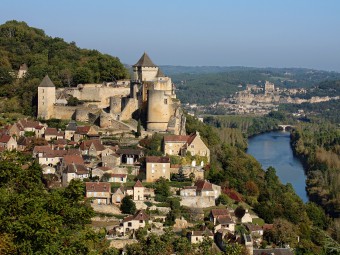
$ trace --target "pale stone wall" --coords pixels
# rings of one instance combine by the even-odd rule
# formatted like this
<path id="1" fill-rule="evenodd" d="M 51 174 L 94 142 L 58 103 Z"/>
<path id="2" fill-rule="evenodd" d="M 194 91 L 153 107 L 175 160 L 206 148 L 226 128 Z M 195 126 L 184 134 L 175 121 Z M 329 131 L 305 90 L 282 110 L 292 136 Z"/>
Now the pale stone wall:
<path id="1" fill-rule="evenodd" d="M 133 200 L 138 201 L 143 201 L 144 199 L 144 187 L 134 187 L 133 190 Z"/>
<path id="2" fill-rule="evenodd" d="M 197 197 L 181 197 L 180 205 L 183 206 L 185 206 L 193 208 L 204 208 L 208 207 L 215 206 L 215 199 L 213 196 L 205 197 L 195 196 Z"/>
<path id="3" fill-rule="evenodd" d="M 156 78 L 158 70 L 158 67 L 134 67 L 134 76 L 135 80 L 146 81 L 152 81 Z"/>
<path id="4" fill-rule="evenodd" d="M 170 155 L 178 155 L 180 154 L 180 150 L 186 142 L 182 141 L 184 142 L 165 142 L 164 145 L 164 153 Z"/>
<path id="5" fill-rule="evenodd" d="M 92 101 L 98 101 L 100 102 L 98 106 L 101 108 L 105 108 L 109 106 L 110 104 L 110 97 L 115 96 L 120 96 L 122 97 L 127 96 L 131 93 L 130 92 L 129 86 L 119 87 L 106 86 L 102 84 L 86 84 L 81 86 L 80 87 L 79 85 L 77 89 L 66 89 L 66 93 L 81 100 Z"/>
<path id="6" fill-rule="evenodd" d="M 72 106 L 73 107 L 69 106 L 54 105 L 54 111 L 53 118 L 62 119 L 69 120 L 67 119 L 71 120 L 73 117 L 77 108 L 78 107 Z"/>
<path id="7" fill-rule="evenodd" d="M 174 111 L 172 107 L 172 100 L 170 96 L 166 95 L 164 91 L 156 90 L 149 90 L 148 103 L 148 111 L 147 128 L 148 130 L 161 131 L 166 131 L 167 129 L 170 118 L 173 115 Z"/>
<path id="8" fill-rule="evenodd" d="M 147 162 L 146 165 L 146 181 L 149 182 L 153 182 L 157 180 L 162 177 L 163 177 L 170 180 L 170 163 L 155 163 Z"/>
<path id="9" fill-rule="evenodd" d="M 139 242 L 135 239 L 119 239 L 115 240 L 110 240 L 110 247 L 112 247 L 118 249 L 123 249 L 126 245 L 130 245 L 136 243 L 137 243 Z"/>
<path id="10" fill-rule="evenodd" d="M 206 145 L 204 143 L 198 134 L 194 140 L 192 142 L 190 146 L 188 146 L 187 150 L 193 155 L 206 156 L 208 160 L 209 163 L 210 159 L 210 151 Z"/>
<path id="11" fill-rule="evenodd" d="M 55 87 L 38 87 L 38 115 L 37 113 L 38 118 L 49 119 L 53 117 L 54 113 L 54 106 L 56 99 L 56 91 Z"/>
<path id="12" fill-rule="evenodd" d="M 122 111 L 120 115 L 119 120 L 127 120 L 131 119 L 132 114 L 138 109 L 138 103 L 137 99 L 133 98 L 129 98 L 128 102 L 127 103 Z"/>

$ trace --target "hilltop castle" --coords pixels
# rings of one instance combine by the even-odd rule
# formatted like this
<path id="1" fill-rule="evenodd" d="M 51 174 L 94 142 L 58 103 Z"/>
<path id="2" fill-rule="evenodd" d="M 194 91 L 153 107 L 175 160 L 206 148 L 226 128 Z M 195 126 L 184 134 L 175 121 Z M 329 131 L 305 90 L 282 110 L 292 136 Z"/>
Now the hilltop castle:
<path id="1" fill-rule="evenodd" d="M 78 121 L 92 121 L 97 120 L 101 128 L 113 128 L 122 129 L 128 125 L 124 122 L 133 118 L 142 120 L 147 130 L 151 132 L 167 132 L 180 135 L 185 134 L 185 119 L 179 101 L 176 97 L 174 85 L 169 77 L 165 76 L 159 67 L 154 64 L 146 53 L 145 53 L 133 67 L 133 79 L 130 81 L 126 80 L 122 80 L 115 82 L 99 84 L 80 84 L 74 88 L 67 88 L 57 89 L 48 76 L 43 79 L 38 88 L 38 118 L 47 119 L 53 118 L 62 119 L 74 119 Z M 68 106 L 68 100 L 73 97 L 78 99 L 84 104 L 73 106 Z"/>

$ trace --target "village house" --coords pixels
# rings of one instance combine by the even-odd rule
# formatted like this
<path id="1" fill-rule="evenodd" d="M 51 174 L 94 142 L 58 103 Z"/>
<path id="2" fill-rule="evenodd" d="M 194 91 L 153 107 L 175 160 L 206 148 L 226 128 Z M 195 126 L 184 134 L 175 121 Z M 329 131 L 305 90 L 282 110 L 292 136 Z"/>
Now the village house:
<path id="1" fill-rule="evenodd" d="M 112 171 L 113 169 L 109 167 L 105 167 L 103 166 L 101 167 L 96 167 L 93 169 L 92 170 L 92 177 L 95 178 L 93 177 L 98 177 L 99 181 L 105 173 L 108 173 Z"/>
<path id="2" fill-rule="evenodd" d="M 107 182 L 86 182 L 86 198 L 91 198 L 93 203 L 100 205 L 103 204 L 111 204 L 111 184 Z"/>
<path id="3" fill-rule="evenodd" d="M 125 164 L 132 165 L 138 163 L 139 159 L 143 157 L 144 157 L 144 151 L 141 149 L 133 149 L 129 148 L 123 149 L 125 148 L 121 148 L 116 151 L 116 154 L 120 156 L 121 160 L 120 159 L 121 164 Z"/>
<path id="4" fill-rule="evenodd" d="M 161 178 L 162 177 L 166 179 L 170 180 L 170 158 L 168 157 L 153 156 L 150 156 L 146 157 L 146 181 L 149 182 L 153 182 Z"/>
<path id="5" fill-rule="evenodd" d="M 40 125 L 36 127 L 35 128 L 35 137 L 38 138 L 43 138 L 45 134 L 45 131 L 47 127 L 43 126 L 44 125 Z"/>
<path id="6" fill-rule="evenodd" d="M 18 137 L 24 136 L 25 132 L 23 128 L 20 124 L 16 123 L 12 125 L 6 127 L 8 131 L 7 134 L 13 137 L 20 138 Z"/>
<path id="7" fill-rule="evenodd" d="M 87 155 L 89 156 L 96 157 L 100 155 L 103 150 L 105 150 L 105 148 L 102 144 L 100 140 L 96 139 L 90 140 L 83 140 L 80 146 L 80 150 L 81 150 L 83 155 Z"/>
<path id="8" fill-rule="evenodd" d="M 99 137 L 97 130 L 93 127 L 95 126 L 78 126 L 75 131 L 74 134 L 73 138 L 75 142 L 78 142 L 83 139 L 86 139 Z"/>
<path id="9" fill-rule="evenodd" d="M 51 128 L 47 127 L 45 130 L 44 135 L 45 140 L 48 141 L 62 139 L 64 138 L 64 132 L 59 131 L 55 128 Z"/>
<path id="10" fill-rule="evenodd" d="M 25 132 L 35 132 L 36 127 L 43 125 L 41 123 L 37 121 L 33 121 L 24 119 L 18 121 L 18 124 L 21 125 Z"/>
<path id="11" fill-rule="evenodd" d="M 193 156 L 197 155 L 199 156 L 206 157 L 208 162 L 210 161 L 210 151 L 201 138 L 199 132 L 197 132 L 187 136 L 181 135 L 168 135 L 164 136 L 163 145 L 163 151 L 165 155 L 176 155 L 185 156 L 188 151 Z"/>
<path id="12" fill-rule="evenodd" d="M 30 137 L 26 137 L 22 136 L 17 139 L 17 150 L 20 151 L 25 151 L 32 143 L 32 138 Z"/>
<path id="13" fill-rule="evenodd" d="M 6 150 L 10 150 L 8 151 L 16 150 L 17 148 L 17 143 L 15 139 L 11 136 L 7 135 L 2 135 L 0 138 L 0 147 L 6 148 L 4 149 Z"/>
<path id="14" fill-rule="evenodd" d="M 84 180 L 85 178 L 89 178 L 89 171 L 85 166 L 81 164 L 77 164 L 73 163 L 74 164 L 69 164 L 62 173 L 62 184 L 63 186 L 67 186 L 72 179 L 77 179 Z"/>
<path id="15" fill-rule="evenodd" d="M 111 173 L 109 180 L 108 180 L 109 182 L 120 183 L 126 183 L 127 179 L 127 175 L 125 174 L 119 174 L 113 173 L 112 175 Z"/>
<path id="16" fill-rule="evenodd" d="M 65 129 L 65 139 L 69 140 L 73 140 L 75 132 L 76 132 L 77 128 L 77 123 L 75 121 L 71 120 L 68 124 Z"/>
<path id="17" fill-rule="evenodd" d="M 211 220 L 214 224 L 214 230 L 217 231 L 221 229 L 223 230 L 227 230 L 232 233 L 236 232 L 235 231 L 236 222 L 233 220 L 228 210 L 226 209 L 212 209 L 210 213 L 210 222 Z"/>
<path id="18" fill-rule="evenodd" d="M 133 200 L 136 201 L 144 201 L 144 189 L 145 189 L 141 182 L 138 179 L 137 181 L 133 187 Z"/>
<path id="19" fill-rule="evenodd" d="M 120 186 L 119 188 L 115 190 L 115 191 L 112 195 L 112 203 L 117 204 L 115 205 L 120 205 L 121 202 L 123 198 L 127 195 L 126 192 L 126 191 L 123 186 Z"/>
<path id="20" fill-rule="evenodd" d="M 112 167 L 119 166 L 121 163 L 121 157 L 115 153 L 111 154 L 108 155 L 103 153 L 105 151 L 103 151 L 101 155 L 102 165 L 102 166 L 107 167 L 114 168 Z"/>
<path id="21" fill-rule="evenodd" d="M 213 240 L 214 239 L 214 235 L 212 231 L 207 228 L 206 226 L 202 226 L 200 230 L 196 231 L 191 231 L 188 235 L 189 239 L 192 244 L 196 244 L 202 242 L 205 236 Z"/>
<path id="22" fill-rule="evenodd" d="M 116 232 L 121 235 L 125 235 L 127 232 L 132 231 L 138 230 L 139 228 L 143 228 L 145 227 L 147 223 L 151 222 L 149 217 L 144 210 L 139 210 L 134 215 L 124 218 L 119 227 L 116 227 Z"/>

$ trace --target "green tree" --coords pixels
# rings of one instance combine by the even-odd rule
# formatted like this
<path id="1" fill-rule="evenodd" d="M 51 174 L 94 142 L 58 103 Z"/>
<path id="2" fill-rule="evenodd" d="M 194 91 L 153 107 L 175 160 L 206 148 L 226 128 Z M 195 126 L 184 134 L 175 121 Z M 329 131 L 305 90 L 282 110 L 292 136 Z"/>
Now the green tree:
<path id="1" fill-rule="evenodd" d="M 120 209 L 122 212 L 123 213 L 130 214 L 134 214 L 136 211 L 136 206 L 131 197 L 132 196 L 125 196 L 122 200 L 121 202 Z"/>

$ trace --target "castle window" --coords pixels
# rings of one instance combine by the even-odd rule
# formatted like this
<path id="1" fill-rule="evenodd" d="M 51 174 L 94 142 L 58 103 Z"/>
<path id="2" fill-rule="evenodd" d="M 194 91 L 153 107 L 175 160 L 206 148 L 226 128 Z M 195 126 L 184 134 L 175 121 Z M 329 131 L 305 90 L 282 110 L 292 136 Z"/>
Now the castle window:
<path id="1" fill-rule="evenodd" d="M 164 99 L 164 104 L 168 104 L 168 103 L 167 99 Z"/>

